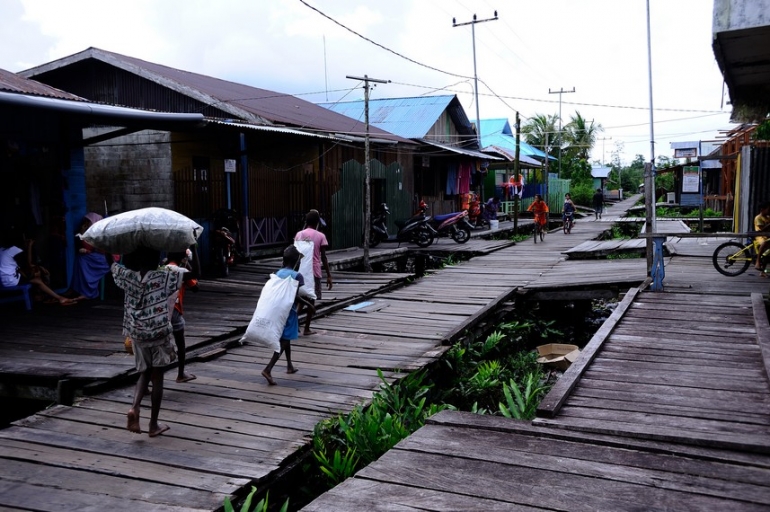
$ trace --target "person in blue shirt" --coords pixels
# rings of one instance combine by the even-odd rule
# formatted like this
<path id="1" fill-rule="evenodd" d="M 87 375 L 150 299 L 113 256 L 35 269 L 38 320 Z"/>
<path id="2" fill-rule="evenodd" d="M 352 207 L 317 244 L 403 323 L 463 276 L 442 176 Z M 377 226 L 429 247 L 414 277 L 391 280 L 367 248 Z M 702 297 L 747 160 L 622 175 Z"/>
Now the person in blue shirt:
<path id="1" fill-rule="evenodd" d="M 299 282 L 297 297 L 292 307 L 280 340 L 280 352 L 274 352 L 270 361 L 262 372 L 262 376 L 266 379 L 269 385 L 275 385 L 276 383 L 271 374 L 273 368 L 282 354 L 286 353 L 287 373 L 292 374 L 299 370 L 291 362 L 291 340 L 297 339 L 299 335 L 299 324 L 297 308 L 299 301 L 305 306 L 306 314 L 312 316 L 316 311 L 311 301 L 300 295 L 304 282 L 303 276 L 296 270 L 299 266 L 299 262 L 302 255 L 295 246 L 291 245 L 285 249 L 283 255 L 282 268 L 275 273 L 278 278 L 293 278 Z"/>
<path id="2" fill-rule="evenodd" d="M 565 196 L 563 208 L 563 220 L 565 220 L 568 215 L 572 216 L 576 209 L 574 204 L 569 193 L 566 193 Z"/>

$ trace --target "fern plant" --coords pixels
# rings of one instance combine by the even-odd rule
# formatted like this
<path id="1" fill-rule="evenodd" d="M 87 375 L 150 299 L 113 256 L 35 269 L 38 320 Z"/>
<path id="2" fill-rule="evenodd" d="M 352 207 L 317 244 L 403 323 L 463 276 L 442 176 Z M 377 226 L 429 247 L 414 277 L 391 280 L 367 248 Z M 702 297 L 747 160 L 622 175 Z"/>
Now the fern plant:
<path id="1" fill-rule="evenodd" d="M 256 487 L 252 486 L 251 491 L 240 508 L 240 512 L 267 512 L 268 508 L 268 497 L 267 495 L 255 505 L 253 509 L 250 508 L 253 498 L 257 491 Z M 236 512 L 229 498 L 225 497 L 223 505 L 225 512 Z M 280 512 L 285 512 L 288 510 L 289 500 L 287 499 L 281 507 Z"/>
<path id="2" fill-rule="evenodd" d="M 529 420 L 535 417 L 537 406 L 541 397 L 547 389 L 547 387 L 539 385 L 539 375 L 536 373 L 530 373 L 524 379 L 524 390 L 522 391 L 516 381 L 511 379 L 509 384 L 503 384 L 503 392 L 506 400 L 505 404 L 499 402 L 499 408 L 502 415 L 508 418 L 512 418 L 522 420 Z"/>

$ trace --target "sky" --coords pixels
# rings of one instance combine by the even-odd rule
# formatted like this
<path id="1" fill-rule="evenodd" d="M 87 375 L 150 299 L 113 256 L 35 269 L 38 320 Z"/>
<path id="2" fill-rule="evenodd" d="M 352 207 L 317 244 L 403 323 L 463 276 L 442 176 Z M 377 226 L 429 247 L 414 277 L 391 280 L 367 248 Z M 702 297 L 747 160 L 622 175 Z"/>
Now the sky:
<path id="1" fill-rule="evenodd" d="M 313 102 L 362 100 L 362 82 L 346 76 L 390 80 L 373 88 L 371 99 L 456 94 L 472 123 L 476 118 L 476 96 L 474 92 L 474 41 L 478 82 L 478 107 L 480 119 L 508 118 L 513 127 L 517 110 L 523 122 L 537 114 L 559 115 L 565 125 L 576 112 L 602 126 L 590 159 L 609 164 L 615 151 L 625 165 L 641 154 L 648 161 L 652 155 L 646 0 L 220 0 L 0 0 L 0 69 L 17 72 L 95 47 L 164 65 L 300 97 Z M 712 0 L 650 0 L 654 156 L 673 156 L 670 142 L 714 140 L 731 127 L 729 98 L 712 50 Z M 497 10 L 498 20 L 456 27 L 452 24 L 493 18 Z"/>

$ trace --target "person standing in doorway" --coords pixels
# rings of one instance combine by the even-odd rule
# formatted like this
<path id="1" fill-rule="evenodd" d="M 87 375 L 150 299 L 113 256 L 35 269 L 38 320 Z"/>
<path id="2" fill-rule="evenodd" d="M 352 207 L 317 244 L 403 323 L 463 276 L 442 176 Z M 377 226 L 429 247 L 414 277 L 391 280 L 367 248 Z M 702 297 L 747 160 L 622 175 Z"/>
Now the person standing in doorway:
<path id="1" fill-rule="evenodd" d="M 321 223 L 320 213 L 316 210 L 310 210 L 306 216 L 306 228 L 296 234 L 294 241 L 309 241 L 313 242 L 313 263 L 314 285 L 316 300 L 322 299 L 322 288 L 321 284 L 322 274 L 322 264 L 327 276 L 326 282 L 328 290 L 332 290 L 333 282 L 328 261 L 326 254 L 326 249 L 329 245 L 326 236 L 318 230 Z M 315 333 L 310 328 L 312 317 L 312 313 L 308 310 L 303 331 L 303 335 L 311 335 Z M 314 307 L 314 301 L 309 301 L 311 302 Z"/>

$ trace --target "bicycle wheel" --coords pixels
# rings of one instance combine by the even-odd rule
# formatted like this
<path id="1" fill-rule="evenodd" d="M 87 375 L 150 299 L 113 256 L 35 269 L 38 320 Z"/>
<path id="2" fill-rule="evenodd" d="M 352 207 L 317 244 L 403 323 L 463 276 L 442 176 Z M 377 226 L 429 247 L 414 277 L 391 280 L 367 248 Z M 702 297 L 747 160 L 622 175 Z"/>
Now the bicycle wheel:
<path id="1" fill-rule="evenodd" d="M 753 259 L 752 253 L 750 249 L 751 245 L 747 247 L 736 242 L 727 242 L 717 247 L 713 254 L 712 258 L 713 264 L 717 271 L 726 276 L 737 276 L 745 272 L 749 267 Z"/>
<path id="2" fill-rule="evenodd" d="M 533 231 L 533 236 L 534 242 L 536 245 L 538 237 L 539 233 L 539 224 L 535 223 L 535 225 Z"/>
<path id="3" fill-rule="evenodd" d="M 544 228 L 541 227 L 539 231 L 539 237 L 542 243 L 544 240 L 546 232 Z"/>

